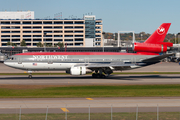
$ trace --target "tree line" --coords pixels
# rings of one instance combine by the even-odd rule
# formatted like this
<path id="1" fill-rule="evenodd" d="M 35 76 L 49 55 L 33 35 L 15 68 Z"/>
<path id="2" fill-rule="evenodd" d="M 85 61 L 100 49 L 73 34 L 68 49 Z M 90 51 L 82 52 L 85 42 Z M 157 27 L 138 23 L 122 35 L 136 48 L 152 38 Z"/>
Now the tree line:
<path id="1" fill-rule="evenodd" d="M 143 32 L 139 32 L 141 33 L 135 33 L 135 40 L 137 41 L 141 41 L 139 40 L 145 41 L 151 34 Z M 120 33 L 120 39 L 123 40 L 132 40 L 133 34 L 134 33 Z M 113 39 L 117 40 L 118 38 L 118 33 L 110 33 L 108 32 L 104 34 L 104 38 L 107 39 Z M 166 36 L 164 41 L 166 42 L 170 42 L 175 43 L 175 35 L 170 33 L 169 32 Z M 177 43 L 178 43 L 177 40 L 178 42 L 178 37 L 177 35 L 176 42 Z"/>

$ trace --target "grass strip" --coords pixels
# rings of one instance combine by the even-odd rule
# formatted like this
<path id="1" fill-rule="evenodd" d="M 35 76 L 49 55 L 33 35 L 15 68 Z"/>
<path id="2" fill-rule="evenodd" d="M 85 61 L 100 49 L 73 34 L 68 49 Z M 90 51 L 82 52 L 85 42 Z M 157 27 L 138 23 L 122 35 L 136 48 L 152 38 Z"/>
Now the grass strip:
<path id="1" fill-rule="evenodd" d="M 180 72 L 113 72 L 115 73 L 111 73 L 114 74 L 180 74 Z M 32 73 L 32 75 L 69 75 L 71 74 L 63 73 Z M 0 75 L 30 75 L 27 73 L 0 73 Z M 91 74 L 93 73 L 86 73 L 90 75 Z"/>
<path id="2" fill-rule="evenodd" d="M 79 97 L 83 98 L 96 97 L 167 97 L 180 96 L 180 84 L 175 84 L 177 85 L 106 85 L 98 86 L 100 85 L 94 86 L 54 86 L 56 87 L 50 86 L 48 87 L 47 85 L 44 87 L 41 85 L 34 87 L 34 85 L 26 85 L 25 87 L 21 87 L 25 85 L 22 85 L 17 86 L 11 85 L 6 85 L 8 86 L 7 88 L 5 84 L 0 86 L 0 98 L 75 98 Z"/>
<path id="3" fill-rule="evenodd" d="M 112 116 L 113 120 L 135 120 L 136 118 L 136 113 L 132 112 L 124 112 L 120 113 L 113 113 Z M 180 118 L 179 112 L 160 112 L 159 115 L 159 119 L 162 120 L 179 120 Z M 157 118 L 157 113 L 155 112 L 139 112 L 138 115 L 138 120 L 156 120 Z M 44 120 L 46 118 L 46 114 L 45 113 L 43 114 L 22 114 L 21 117 L 22 120 Z M 87 113 L 67 113 L 67 119 L 80 120 L 87 120 L 89 118 L 89 114 Z M 111 114 L 109 113 L 91 113 L 90 116 L 91 119 L 94 120 L 110 120 L 111 118 Z M 56 119 L 64 120 L 65 118 L 65 113 L 60 113 L 52 114 L 54 113 L 49 113 L 47 117 L 48 120 L 58 120 Z M 0 120 L 14 120 L 19 118 L 19 115 L 17 114 L 0 114 Z"/>

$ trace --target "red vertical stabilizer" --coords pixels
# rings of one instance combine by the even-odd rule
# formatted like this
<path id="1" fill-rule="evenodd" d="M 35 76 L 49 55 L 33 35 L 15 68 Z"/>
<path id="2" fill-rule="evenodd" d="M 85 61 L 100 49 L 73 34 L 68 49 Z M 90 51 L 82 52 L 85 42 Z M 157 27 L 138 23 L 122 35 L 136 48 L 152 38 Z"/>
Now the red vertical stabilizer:
<path id="1" fill-rule="evenodd" d="M 157 53 L 166 52 L 167 50 L 171 50 L 170 46 L 171 48 L 173 45 L 173 43 L 167 42 L 163 42 L 165 38 L 169 28 L 171 24 L 172 23 L 164 23 L 157 29 L 156 30 L 144 43 L 134 43 L 133 46 L 133 50 L 137 52 L 144 52 Z"/>
<path id="2" fill-rule="evenodd" d="M 165 23 L 161 24 L 162 25 L 158 28 L 156 30 L 144 43 L 152 43 L 150 44 L 154 43 L 155 45 L 155 43 L 160 44 L 157 42 L 163 42 L 165 38 L 169 28 L 171 24 L 172 23 Z"/>

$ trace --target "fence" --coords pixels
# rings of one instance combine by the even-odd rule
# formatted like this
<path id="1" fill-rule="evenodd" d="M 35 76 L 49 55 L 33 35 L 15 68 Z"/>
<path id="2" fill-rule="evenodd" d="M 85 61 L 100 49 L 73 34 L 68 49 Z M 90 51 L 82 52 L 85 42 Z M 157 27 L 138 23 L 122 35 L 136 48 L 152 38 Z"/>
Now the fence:
<path id="1" fill-rule="evenodd" d="M 32 120 L 30 119 L 37 120 L 58 120 L 56 119 L 63 120 L 113 120 L 122 120 L 120 119 L 127 120 L 149 120 L 147 119 L 154 120 L 164 120 L 168 119 L 179 120 L 180 118 L 180 107 L 175 106 L 171 107 L 165 107 L 161 106 L 153 107 L 139 107 L 138 105 L 135 107 L 118 107 L 111 105 L 107 107 L 91 107 L 89 104 L 89 107 L 77 108 L 79 107 L 74 108 L 66 105 L 66 107 L 58 108 L 49 108 L 47 105 L 47 108 L 21 108 L 21 106 L 18 108 L 7 108 L 9 109 L 4 108 L 0 108 L 0 120 L 4 119 L 9 120 Z"/>

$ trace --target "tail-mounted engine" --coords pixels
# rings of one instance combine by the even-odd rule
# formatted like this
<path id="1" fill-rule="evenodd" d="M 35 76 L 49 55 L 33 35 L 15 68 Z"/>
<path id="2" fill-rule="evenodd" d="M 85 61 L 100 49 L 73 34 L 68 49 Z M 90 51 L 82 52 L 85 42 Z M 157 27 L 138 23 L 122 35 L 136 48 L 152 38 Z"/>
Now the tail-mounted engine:
<path id="1" fill-rule="evenodd" d="M 174 45 L 171 43 L 167 42 L 163 42 L 161 43 L 155 43 L 157 44 L 149 43 L 134 43 L 133 46 L 133 50 L 137 52 L 145 52 L 158 53 L 165 52 L 172 49 L 170 48 Z"/>

